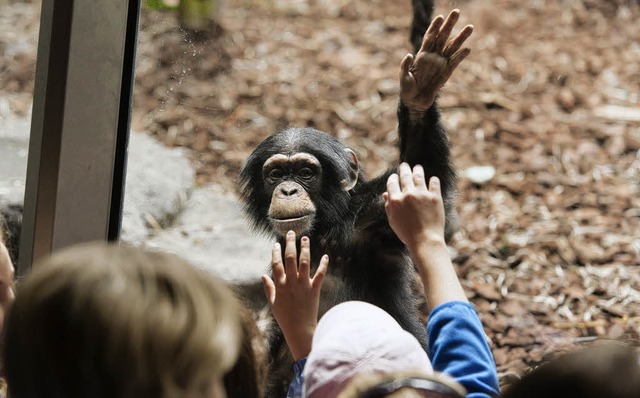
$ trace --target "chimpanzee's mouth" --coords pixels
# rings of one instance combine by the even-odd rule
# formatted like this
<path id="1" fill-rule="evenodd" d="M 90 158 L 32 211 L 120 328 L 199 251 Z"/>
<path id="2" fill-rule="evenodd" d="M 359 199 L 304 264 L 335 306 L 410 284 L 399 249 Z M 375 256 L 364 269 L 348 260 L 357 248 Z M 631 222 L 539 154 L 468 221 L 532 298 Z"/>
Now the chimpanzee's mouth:
<path id="1" fill-rule="evenodd" d="M 301 215 L 293 217 L 272 217 L 271 220 L 275 222 L 292 222 L 300 220 L 311 215 L 312 214 L 305 214 Z"/>
<path id="2" fill-rule="evenodd" d="M 302 233 L 310 230 L 314 220 L 313 214 L 307 214 L 294 217 L 280 218 L 270 217 L 270 221 L 273 228 L 276 233 L 282 236 L 286 235 L 287 232 L 291 230 L 295 232 L 298 236 Z"/>

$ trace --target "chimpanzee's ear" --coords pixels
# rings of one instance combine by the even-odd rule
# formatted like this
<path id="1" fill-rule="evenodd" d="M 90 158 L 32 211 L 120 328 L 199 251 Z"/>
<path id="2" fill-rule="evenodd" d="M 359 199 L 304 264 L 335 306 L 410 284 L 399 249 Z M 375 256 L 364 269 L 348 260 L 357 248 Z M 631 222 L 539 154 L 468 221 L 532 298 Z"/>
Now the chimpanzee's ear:
<path id="1" fill-rule="evenodd" d="M 349 164 L 348 177 L 342 180 L 341 184 L 344 190 L 347 191 L 351 190 L 356 185 L 358 181 L 359 167 L 357 156 L 354 151 L 348 148 L 344 148 L 344 150 L 347 154 L 349 158 Z"/>

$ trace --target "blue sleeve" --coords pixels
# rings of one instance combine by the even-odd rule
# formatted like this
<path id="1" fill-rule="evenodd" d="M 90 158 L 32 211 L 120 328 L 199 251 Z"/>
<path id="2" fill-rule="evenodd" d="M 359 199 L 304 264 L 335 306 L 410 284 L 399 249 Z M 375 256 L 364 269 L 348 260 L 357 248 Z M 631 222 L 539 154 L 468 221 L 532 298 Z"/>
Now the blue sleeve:
<path id="1" fill-rule="evenodd" d="M 306 363 L 307 357 L 304 357 L 294 363 L 293 368 L 294 373 L 294 377 L 288 389 L 287 398 L 302 398 L 304 381 L 303 374 L 304 367 Z"/>
<path id="2" fill-rule="evenodd" d="M 433 366 L 434 370 L 447 374 L 465 387 L 467 391 L 467 398 L 484 398 L 499 395 L 499 386 L 496 366 L 491 351 L 487 342 L 481 322 L 474 308 L 468 303 L 456 301 L 442 304 L 433 309 L 427 320 L 428 354 Z"/>

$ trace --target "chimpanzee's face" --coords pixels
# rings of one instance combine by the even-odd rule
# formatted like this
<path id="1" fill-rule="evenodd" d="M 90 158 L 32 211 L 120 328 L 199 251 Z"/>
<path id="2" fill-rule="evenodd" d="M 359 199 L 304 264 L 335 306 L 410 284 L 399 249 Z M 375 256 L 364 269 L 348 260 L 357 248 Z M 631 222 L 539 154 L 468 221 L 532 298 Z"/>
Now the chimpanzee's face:
<path id="1" fill-rule="evenodd" d="M 292 230 L 298 235 L 322 235 L 335 227 L 340 227 L 350 213 L 350 191 L 358 183 L 360 171 L 356 154 L 333 137 L 320 131 L 310 128 L 290 128 L 279 132 L 267 138 L 259 144 L 247 160 L 240 173 L 241 195 L 247 213 L 257 229 L 282 237 Z"/>
<path id="2" fill-rule="evenodd" d="M 310 154 L 302 152 L 291 155 L 275 154 L 265 161 L 262 171 L 263 182 L 267 193 L 271 193 L 271 200 L 268 212 L 269 221 L 275 233 L 282 236 L 292 229 L 298 236 L 312 229 L 316 215 L 316 207 L 312 198 L 314 193 L 320 189 L 322 177 L 322 166 L 316 157 Z"/>

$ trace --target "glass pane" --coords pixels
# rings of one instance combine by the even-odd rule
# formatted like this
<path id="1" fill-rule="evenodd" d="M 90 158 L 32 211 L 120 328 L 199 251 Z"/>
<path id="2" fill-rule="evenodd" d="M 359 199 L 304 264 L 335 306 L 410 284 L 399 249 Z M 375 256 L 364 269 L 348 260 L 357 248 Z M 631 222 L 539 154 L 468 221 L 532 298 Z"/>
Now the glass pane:
<path id="1" fill-rule="evenodd" d="M 40 0 L 0 0 L 0 207 L 7 222 L 9 232 L 7 241 L 14 263 L 16 265 L 19 234 L 22 215 L 22 207 L 26 170 L 31 110 L 32 105 L 40 11 Z"/>
<path id="2" fill-rule="evenodd" d="M 544 2 L 546 1 L 437 1 L 436 16 L 458 6 L 462 13 L 458 28 L 470 22 L 476 29 L 468 44 L 472 51 L 441 92 L 439 103 L 460 177 L 458 203 L 461 225 L 451 243 L 455 265 L 493 343 L 497 364 L 507 383 L 510 370 L 520 373 L 560 348 L 602 337 L 638 339 L 640 240 L 640 127 L 638 84 L 640 47 L 639 6 L 629 1 Z M 255 282 L 269 262 L 269 243 L 255 243 L 234 203 L 236 193 L 235 180 L 243 162 L 262 139 L 286 126 L 309 126 L 332 133 L 355 150 L 368 176 L 375 176 L 397 160 L 396 112 L 399 62 L 410 49 L 411 1 L 347 1 L 241 0 L 211 1 L 213 13 L 197 32 L 183 28 L 178 12 L 179 0 L 155 0 L 142 10 L 132 120 L 132 142 L 125 202 L 124 239 L 174 251 L 234 281 Z M 150 209 L 150 198 L 134 190 L 144 188 L 140 180 L 169 195 L 159 210 Z"/>
<path id="3" fill-rule="evenodd" d="M 234 195 L 235 176 L 250 147 L 258 142 L 259 136 L 252 133 L 250 138 L 239 136 L 241 122 L 234 121 L 240 104 L 235 90 L 226 95 L 227 87 L 245 83 L 239 80 L 234 72 L 240 53 L 246 49 L 234 41 L 243 39 L 228 29 L 228 23 L 254 8 L 249 4 L 198 2 L 212 5 L 201 18 L 192 13 L 181 19 L 176 2 L 148 1 L 142 9 L 136 59 L 136 79 L 122 231 L 123 240 L 178 253 L 196 265 L 216 272 L 233 282 L 254 284 L 269 263 L 270 243 L 261 237 L 251 235 Z M 271 123 L 260 126 L 260 133 L 266 133 L 275 126 Z M 260 98 L 247 98 L 247 103 L 260 104 Z M 241 123 L 248 127 L 254 122 L 246 120 Z M 266 118 L 254 115 L 265 122 Z"/>

